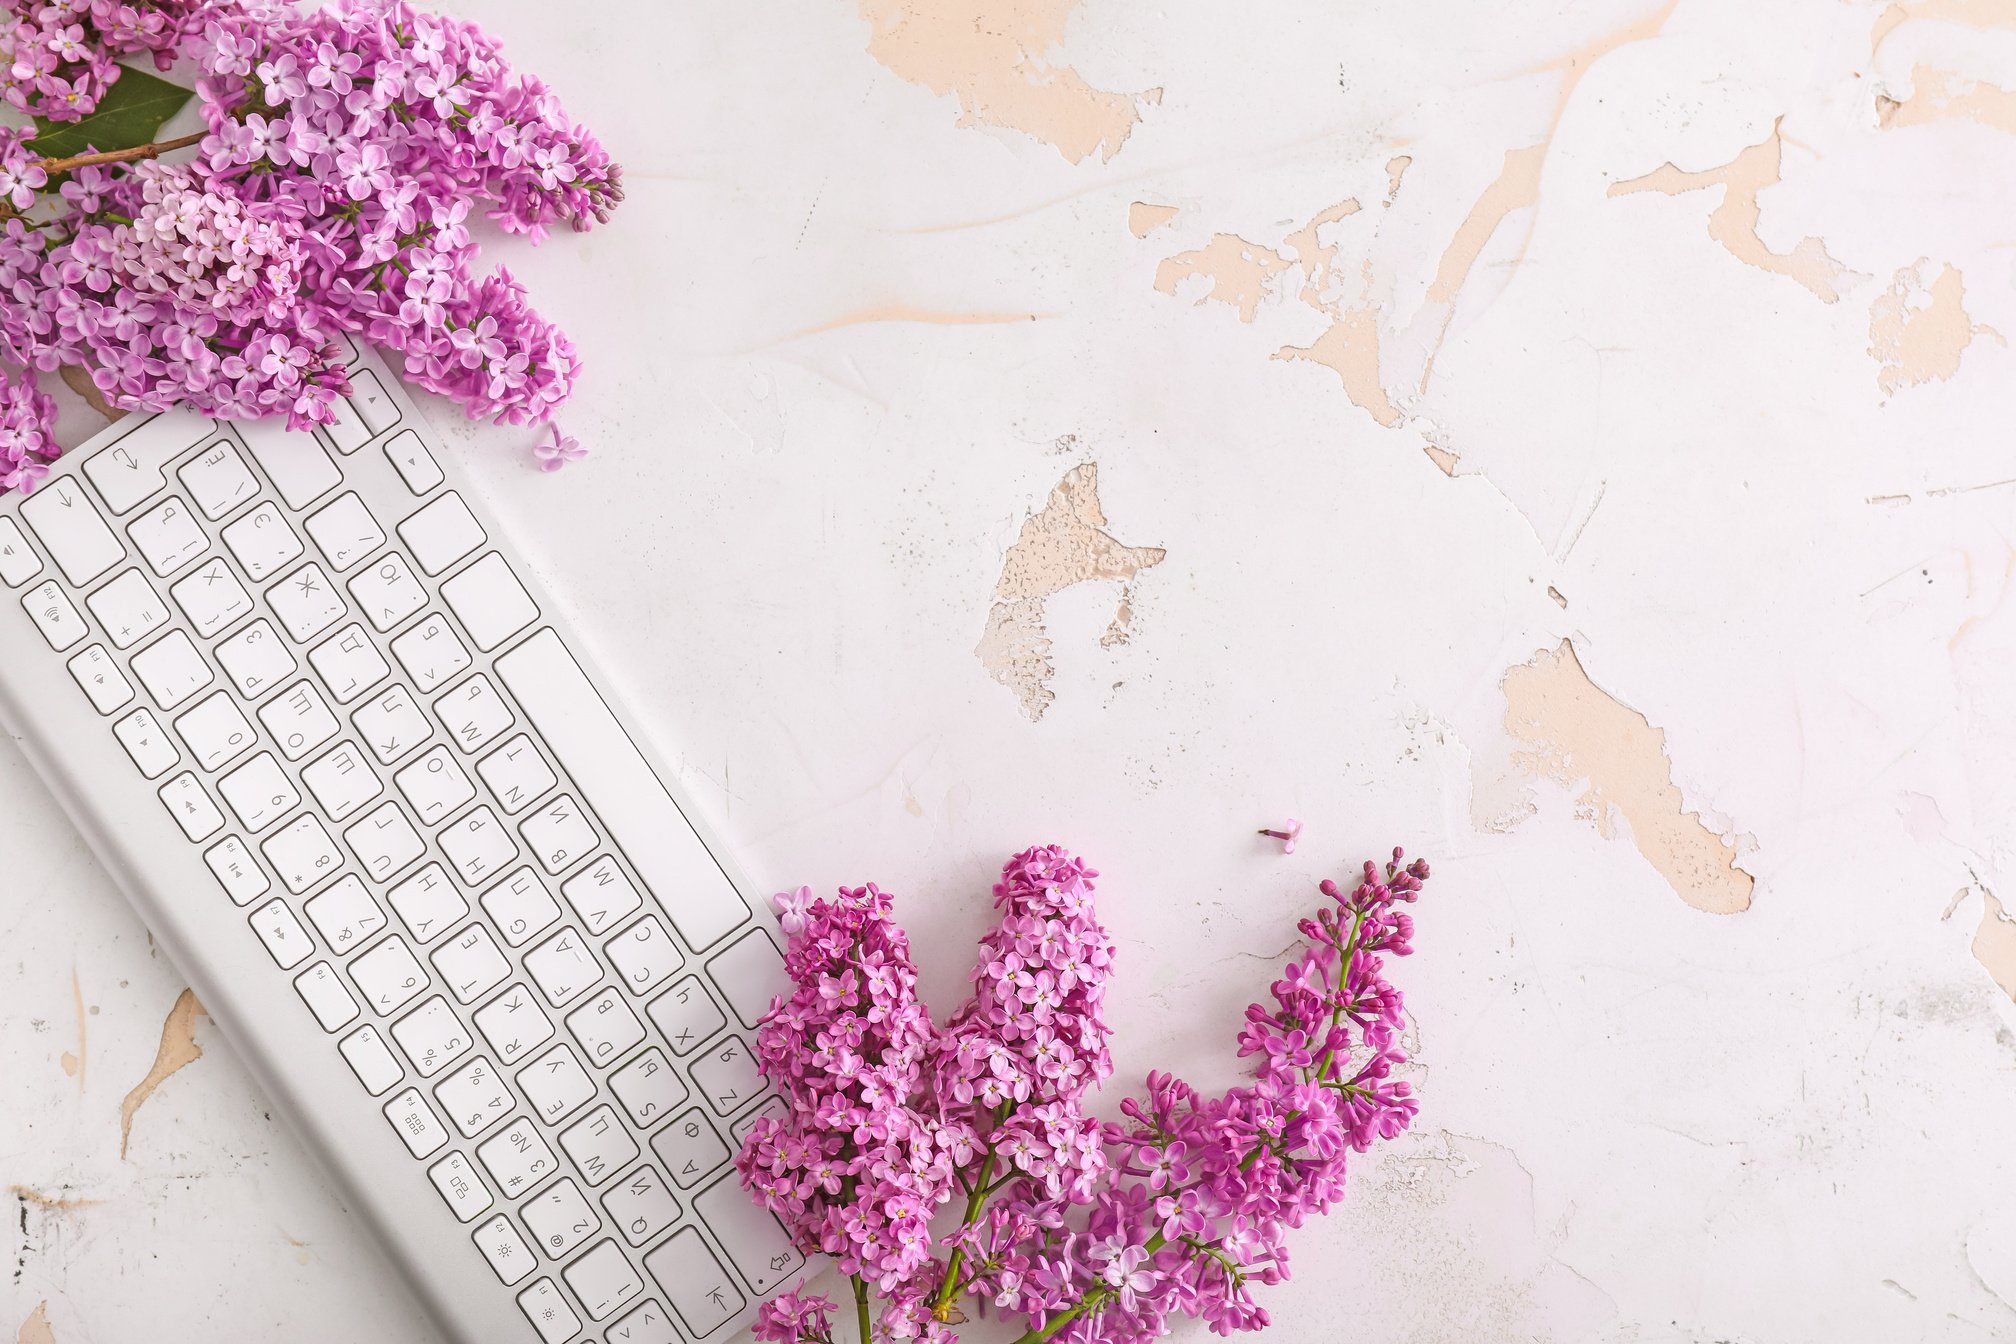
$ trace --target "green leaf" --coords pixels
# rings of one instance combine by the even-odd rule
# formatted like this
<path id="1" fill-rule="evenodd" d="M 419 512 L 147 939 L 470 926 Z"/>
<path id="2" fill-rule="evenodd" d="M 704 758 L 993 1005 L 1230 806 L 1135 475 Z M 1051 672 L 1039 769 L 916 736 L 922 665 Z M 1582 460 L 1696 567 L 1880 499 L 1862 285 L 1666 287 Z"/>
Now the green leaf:
<path id="1" fill-rule="evenodd" d="M 68 157 L 92 151 L 109 152 L 139 147 L 153 142 L 161 126 L 191 98 L 191 91 L 133 67 L 121 65 L 121 74 L 92 113 L 78 122 L 59 123 L 36 117 L 36 136 L 29 147 L 45 158 Z"/>

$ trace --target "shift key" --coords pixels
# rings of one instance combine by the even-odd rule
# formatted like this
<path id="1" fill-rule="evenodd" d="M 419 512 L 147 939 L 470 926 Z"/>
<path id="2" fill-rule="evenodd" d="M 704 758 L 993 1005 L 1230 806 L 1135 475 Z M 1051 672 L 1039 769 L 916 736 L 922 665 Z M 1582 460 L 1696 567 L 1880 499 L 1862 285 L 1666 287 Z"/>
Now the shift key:
<path id="1" fill-rule="evenodd" d="M 774 1215 L 757 1205 L 737 1179 L 730 1177 L 716 1183 L 694 1199 L 695 1210 L 719 1241 L 725 1253 L 759 1296 L 765 1294 L 803 1267 L 804 1260 Z"/>
<path id="2" fill-rule="evenodd" d="M 698 1231 L 687 1226 L 645 1257 L 645 1267 L 665 1294 L 691 1337 L 703 1339 L 737 1316 L 745 1300 L 728 1272 L 723 1268 Z"/>

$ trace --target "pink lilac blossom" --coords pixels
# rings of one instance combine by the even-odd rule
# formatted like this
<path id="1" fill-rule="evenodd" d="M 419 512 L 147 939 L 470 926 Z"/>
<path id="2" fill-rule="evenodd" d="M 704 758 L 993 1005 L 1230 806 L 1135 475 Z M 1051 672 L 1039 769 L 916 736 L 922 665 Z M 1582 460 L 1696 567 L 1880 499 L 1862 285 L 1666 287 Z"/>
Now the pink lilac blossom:
<path id="1" fill-rule="evenodd" d="M 806 888 L 775 898 L 790 940 L 785 965 L 794 987 L 759 1028 L 757 1056 L 788 1105 L 755 1125 L 735 1160 L 744 1185 L 780 1218 L 802 1250 L 826 1252 L 853 1281 L 861 1340 L 951 1343 L 969 1297 L 1027 1324 L 1019 1344 L 1134 1344 L 1164 1335 L 1174 1317 L 1199 1317 L 1216 1333 L 1257 1330 L 1269 1322 L 1253 1290 L 1289 1277 L 1286 1234 L 1341 1200 L 1349 1156 L 1404 1131 L 1418 1109 L 1409 1084 L 1395 1078 L 1404 1001 L 1384 977 L 1385 958 L 1411 953 L 1411 904 L 1430 874 L 1426 862 L 1368 864 L 1352 890 L 1324 881 L 1325 907 L 1297 924 L 1305 948 L 1286 963 L 1266 1002 L 1248 1007 L 1237 1045 L 1255 1070 L 1252 1082 L 1209 1097 L 1168 1074 L 1152 1073 L 1115 1123 L 1098 1124 L 1081 1109 L 1084 1096 L 1112 1073 L 1102 1008 L 1114 950 L 1094 914 L 1094 872 L 1061 848 L 1041 846 L 1010 859 L 995 892 L 1002 918 L 982 942 L 969 1001 L 938 1027 L 915 997 L 915 970 L 888 895 L 871 886 L 815 901 Z M 833 1302 L 804 1296 L 802 1286 L 761 1311 L 757 1337 L 775 1344 L 831 1344 Z M 934 1210 L 964 1195 L 957 1228 L 934 1239 L 927 1225 Z"/>
<path id="2" fill-rule="evenodd" d="M 150 52 L 165 69 L 178 56 L 193 64 L 205 130 L 191 160 L 78 166 L 54 182 L 23 130 L 0 129 L 0 361 L 44 373 L 79 365 L 114 407 L 155 411 L 178 405 L 233 419 L 284 414 L 296 428 L 333 419 L 333 399 L 349 391 L 339 336 L 350 334 L 399 354 L 410 380 L 459 402 L 470 416 L 517 424 L 548 420 L 572 389 L 579 360 L 568 337 L 529 306 L 524 288 L 505 270 L 478 276 L 472 215 L 537 240 L 558 224 L 581 231 L 605 220 L 622 197 L 620 170 L 590 133 L 568 119 L 550 89 L 506 63 L 495 41 L 471 23 L 423 12 L 400 0 L 345 0 L 303 13 L 277 0 L 0 0 L 5 65 L 0 94 L 23 110 L 62 120 L 88 115 L 119 75 L 115 56 Z"/>

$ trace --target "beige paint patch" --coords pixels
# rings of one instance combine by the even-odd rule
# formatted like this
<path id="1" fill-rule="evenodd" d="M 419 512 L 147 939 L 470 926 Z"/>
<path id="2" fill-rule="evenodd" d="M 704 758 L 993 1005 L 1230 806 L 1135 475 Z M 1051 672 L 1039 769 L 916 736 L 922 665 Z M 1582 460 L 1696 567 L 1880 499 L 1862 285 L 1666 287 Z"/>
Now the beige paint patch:
<path id="1" fill-rule="evenodd" d="M 166 1079 L 204 1054 L 194 1035 L 196 1019 L 206 1012 L 192 990 L 185 989 L 174 1003 L 164 1022 L 156 1057 L 147 1075 L 126 1096 L 121 1104 L 121 1159 L 127 1155 L 133 1121 L 139 1109 Z"/>
<path id="2" fill-rule="evenodd" d="M 2016 917 L 2012 917 L 1992 891 L 1983 888 L 1984 904 L 1983 914 L 1971 946 L 1972 955 L 1990 974 L 2003 991 L 2016 1000 Z"/>
<path id="3" fill-rule="evenodd" d="M 1201 277 L 1209 282 L 1208 288 L 1195 300 L 1195 307 L 1215 300 L 1237 309 L 1241 322 L 1252 323 L 1261 302 L 1273 292 L 1272 281 L 1292 264 L 1273 249 L 1246 241 L 1235 234 L 1220 233 L 1213 236 L 1204 247 L 1167 258 L 1158 265 L 1154 286 L 1157 291 L 1174 297 L 1185 281 Z"/>
<path id="4" fill-rule="evenodd" d="M 822 324 L 793 333 L 786 339 L 797 339 L 851 326 L 879 323 L 902 322 L 936 325 L 1009 325 L 1055 318 L 1055 313 L 1010 311 L 952 311 L 934 310 L 908 304 L 894 303 L 857 309 Z"/>
<path id="5" fill-rule="evenodd" d="M 46 1300 L 38 1305 L 28 1318 L 23 1322 L 17 1334 L 17 1344 L 57 1344 L 55 1335 L 46 1315 Z"/>
<path id="6" fill-rule="evenodd" d="M 51 1212 L 70 1212 L 99 1205 L 105 1201 L 75 1197 L 53 1196 L 21 1184 L 14 1184 L 9 1187 L 9 1192 L 23 1202 Z"/>
<path id="7" fill-rule="evenodd" d="M 1828 254 L 1823 240 L 1812 235 L 1801 239 L 1789 253 L 1772 253 L 1759 236 L 1759 192 L 1780 180 L 1782 152 L 1781 118 L 1764 140 L 1746 148 L 1727 164 L 1695 172 L 1683 171 L 1670 162 L 1642 177 L 1613 184 L 1607 192 L 1611 198 L 1650 190 L 1671 196 L 1716 187 L 1724 189 L 1721 202 L 1710 212 L 1707 224 L 1709 236 L 1738 260 L 1762 270 L 1792 278 L 1826 303 L 1835 303 L 1841 295 L 1837 282 L 1851 272 Z"/>
<path id="8" fill-rule="evenodd" d="M 1047 599 L 1078 583 L 1099 580 L 1127 581 L 1166 558 L 1164 549 L 1125 546 L 1108 532 L 1098 496 L 1098 470 L 1095 462 L 1075 466 L 1051 492 L 1043 509 L 1028 516 L 1005 556 L 987 626 L 974 653 L 991 677 L 1011 690 L 1032 722 L 1040 719 L 1056 696 L 1048 684 L 1055 670 L 1049 656 L 1052 643 L 1044 623 Z M 1113 620 L 1124 632 L 1132 618 L 1132 585 L 1123 587 Z M 1122 640 L 1101 638 L 1107 647 Z"/>
<path id="9" fill-rule="evenodd" d="M 1453 320 L 1455 302 L 1490 239 L 1511 213 L 1538 205 L 1541 175 L 1549 143 L 1507 151 L 1499 174 L 1476 201 L 1441 256 L 1427 292 L 1426 314 L 1440 315 L 1419 382 L 1419 391 L 1425 393 L 1431 380 L 1436 359 Z"/>
<path id="10" fill-rule="evenodd" d="M 1180 207 L 1136 201 L 1129 204 L 1128 213 L 1128 228 L 1137 239 L 1145 239 L 1151 232 L 1173 220 L 1180 211 Z"/>
<path id="11" fill-rule="evenodd" d="M 1389 160 L 1386 165 L 1389 186 L 1385 202 L 1389 207 L 1397 197 L 1405 173 L 1414 160 L 1409 155 L 1400 155 Z"/>
<path id="12" fill-rule="evenodd" d="M 2016 133 L 2016 92 L 1978 81 L 1964 81 L 1947 72 L 1921 65 L 1914 67 L 1911 96 L 1901 101 L 1881 94 L 1875 98 L 1879 124 L 1883 129 L 1896 129 L 1958 119 L 1971 120 L 2000 131 Z"/>
<path id="13" fill-rule="evenodd" d="M 1425 443 L 1422 450 L 1436 466 L 1447 476 L 1454 478 L 1457 473 L 1456 469 L 1460 461 L 1460 455 L 1442 446 L 1432 443 Z"/>
<path id="14" fill-rule="evenodd" d="M 1870 353 L 1878 364 L 1877 383 L 1884 393 L 1893 394 L 1902 388 L 1950 379 L 1959 369 L 1963 353 L 1978 332 L 2001 339 L 1992 329 L 1972 324 L 1963 306 L 1964 288 L 1960 271 L 1947 263 L 1928 285 L 1923 278 L 1929 260 L 1921 258 L 1915 265 L 1898 269 L 1889 288 L 1875 298 L 1870 311 Z"/>
<path id="15" fill-rule="evenodd" d="M 1689 906 L 1713 914 L 1737 913 L 1750 907 L 1755 879 L 1735 866 L 1735 845 L 1710 831 L 1697 814 L 1688 812 L 1672 778 L 1663 729 L 1653 728 L 1645 716 L 1619 703 L 1591 682 L 1570 641 L 1564 639 L 1554 651 L 1540 650 L 1528 663 L 1510 669 L 1501 685 L 1506 699 L 1505 728 L 1523 748 L 1513 753 L 1513 764 L 1530 776 L 1583 786 L 1577 800 L 1578 815 L 1594 824 L 1606 838 L 1615 838 L 1621 818 L 1638 850 Z"/>
<path id="16" fill-rule="evenodd" d="M 955 95 L 960 107 L 959 126 L 989 125 L 1021 132 L 1052 146 L 1074 165 L 1095 154 L 1108 161 L 1119 151 L 1140 119 L 1142 106 L 1160 102 L 1160 89 L 1130 94 L 1093 89 L 1071 66 L 1051 64 L 1048 58 L 1064 41 L 1068 19 L 1079 0 L 859 0 L 859 12 L 872 25 L 867 52 L 894 75 L 940 96 Z"/>
<path id="17" fill-rule="evenodd" d="M 72 984 L 74 1009 L 77 1025 L 77 1049 L 75 1053 L 66 1052 L 62 1055 L 60 1063 L 66 1074 L 76 1079 L 80 1093 L 84 1091 L 87 1083 L 88 1037 L 88 1017 L 81 989 L 81 981 L 78 969 L 73 962 Z"/>
<path id="18" fill-rule="evenodd" d="M 1390 427 L 1399 423 L 1401 414 L 1388 397 L 1380 379 L 1378 314 L 1371 308 L 1354 308 L 1345 311 L 1308 347 L 1285 346 L 1274 354 L 1273 359 L 1307 361 L 1323 365 L 1337 373 L 1350 400 L 1383 426 Z"/>

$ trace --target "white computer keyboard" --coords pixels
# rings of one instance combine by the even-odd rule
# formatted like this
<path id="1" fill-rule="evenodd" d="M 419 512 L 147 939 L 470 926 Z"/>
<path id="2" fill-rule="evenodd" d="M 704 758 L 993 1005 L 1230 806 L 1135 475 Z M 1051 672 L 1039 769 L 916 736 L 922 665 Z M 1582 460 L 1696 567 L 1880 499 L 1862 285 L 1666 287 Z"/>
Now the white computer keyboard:
<path id="1" fill-rule="evenodd" d="M 591 1339 L 637 1344 L 725 1338 L 806 1267 L 779 1225 L 740 1192 L 728 1157 L 769 1098 L 747 1043 L 783 978 L 774 932 L 728 876 L 497 531 L 450 481 L 413 406 L 381 366 L 359 357 L 338 423 L 311 434 L 178 412 L 128 418 L 71 456 L 31 495 L 0 498 L 0 688 L 0 713 L 218 1020 L 381 1236 L 450 1336 L 466 1344 Z"/>

